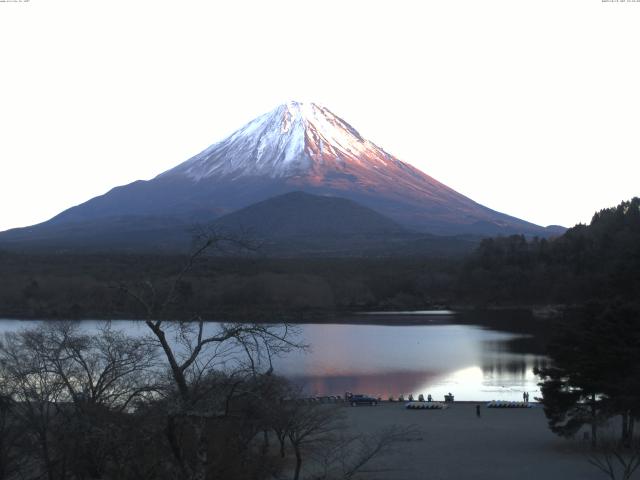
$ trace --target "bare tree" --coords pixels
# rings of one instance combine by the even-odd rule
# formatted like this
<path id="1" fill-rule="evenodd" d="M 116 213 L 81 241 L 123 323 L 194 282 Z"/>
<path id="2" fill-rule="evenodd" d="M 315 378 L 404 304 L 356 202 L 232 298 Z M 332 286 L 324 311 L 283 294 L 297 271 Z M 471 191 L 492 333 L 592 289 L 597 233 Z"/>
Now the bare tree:
<path id="1" fill-rule="evenodd" d="M 9 383 L 6 379 L 6 375 L 3 364 L 0 364 L 0 480 L 6 480 L 12 477 L 21 470 L 23 459 L 17 446 L 23 435 L 23 431 L 16 420 L 14 410 L 16 405 L 13 399 Z"/>
<path id="2" fill-rule="evenodd" d="M 19 333 L 7 333 L 0 347 L 0 362 L 4 366 L 3 373 L 6 382 L 10 383 L 12 396 L 15 403 L 11 412 L 24 430 L 27 445 L 35 448 L 21 452 L 34 469 L 42 471 L 47 480 L 53 480 L 64 477 L 63 459 L 53 447 L 54 422 L 58 412 L 59 402 L 67 400 L 63 383 L 59 378 L 51 374 L 46 359 L 39 350 L 30 348 L 23 331 Z"/>
<path id="3" fill-rule="evenodd" d="M 335 479 L 348 480 L 356 478 L 362 475 L 369 475 L 373 473 L 387 473 L 398 470 L 395 469 L 372 465 L 374 461 L 393 452 L 396 446 L 401 442 L 414 440 L 420 438 L 418 430 L 414 427 L 402 427 L 394 425 L 369 435 L 359 434 L 355 435 L 344 432 L 321 449 L 317 450 L 314 456 L 317 464 L 321 466 L 320 473 L 311 476 L 312 480 L 324 480 Z"/>
<path id="4" fill-rule="evenodd" d="M 203 382 L 210 372 L 216 370 L 232 372 L 229 377 L 255 376 L 259 373 L 269 374 L 273 369 L 272 358 L 303 346 L 294 341 L 298 330 L 289 324 L 266 325 L 262 324 L 230 323 L 208 324 L 201 316 L 195 315 L 187 321 L 167 321 L 167 312 L 175 309 L 179 299 L 179 290 L 184 278 L 198 260 L 210 251 L 225 252 L 230 249 L 251 248 L 250 243 L 239 237 L 209 230 L 199 232 L 194 250 L 181 270 L 165 289 L 160 289 L 149 280 L 138 286 L 119 285 L 122 292 L 135 300 L 144 312 L 146 325 L 158 343 L 165 357 L 177 395 L 177 400 L 168 411 L 166 433 L 172 451 L 184 478 L 204 480 L 208 467 L 209 437 L 205 429 L 211 420 L 227 418 L 229 409 L 220 410 L 215 402 L 203 402 L 207 392 L 211 393 L 210 383 Z M 196 456 L 194 462 L 187 462 L 179 437 L 180 423 L 188 425 L 194 440 Z"/>
<path id="5" fill-rule="evenodd" d="M 290 398 L 280 403 L 280 411 L 272 420 L 272 427 L 281 442 L 281 454 L 284 453 L 284 443 L 282 439 L 283 433 L 289 441 L 295 456 L 295 465 L 292 478 L 298 480 L 303 477 L 303 462 L 305 458 L 304 478 L 315 480 L 325 480 L 336 479 L 347 480 L 355 478 L 359 475 L 387 472 L 392 470 L 373 466 L 374 461 L 391 452 L 399 442 L 417 438 L 418 432 L 414 427 L 405 427 L 391 426 L 369 435 L 351 433 L 346 423 L 343 407 L 334 404 L 307 403 Z"/>
<path id="6" fill-rule="evenodd" d="M 334 442 L 338 432 L 344 429 L 344 415 L 340 407 L 334 405 L 312 404 L 306 405 L 295 402 L 290 402 L 291 407 L 288 412 L 288 423 L 286 427 L 287 436 L 292 446 L 296 460 L 293 480 L 299 480 L 302 467 L 303 453 L 306 448 L 312 445 L 316 446 Z"/>
<path id="7" fill-rule="evenodd" d="M 42 358 L 48 373 L 55 375 L 63 382 L 68 399 L 79 408 L 87 404 L 104 406 L 117 411 L 126 411 L 133 401 L 156 390 L 157 382 L 154 374 L 157 364 L 157 348 L 145 338 L 133 338 L 116 329 L 108 322 L 98 328 L 98 332 L 82 333 L 79 322 L 50 322 L 38 328 L 20 333 L 23 347 L 30 351 L 37 350 Z"/>
<path id="8" fill-rule="evenodd" d="M 29 433 L 33 444 L 39 445 L 39 454 L 43 468 L 49 478 L 65 478 L 68 472 L 81 477 L 86 473 L 92 478 L 100 478 L 117 451 L 116 444 L 124 439 L 117 434 L 124 423 L 124 412 L 130 411 L 132 402 L 151 394 L 156 388 L 154 380 L 155 348 L 143 339 L 130 338 L 106 325 L 90 335 L 82 332 L 78 324 L 70 322 L 50 322 L 33 329 L 7 334 L 0 350 L 0 358 L 6 370 L 6 380 L 11 386 L 15 406 L 12 410 L 14 417 Z"/>
<path id="9" fill-rule="evenodd" d="M 622 442 L 610 438 L 601 439 L 597 448 L 592 451 L 588 456 L 589 463 L 595 467 L 612 480 L 630 480 L 635 472 L 640 466 L 640 439 L 633 439 Z"/>

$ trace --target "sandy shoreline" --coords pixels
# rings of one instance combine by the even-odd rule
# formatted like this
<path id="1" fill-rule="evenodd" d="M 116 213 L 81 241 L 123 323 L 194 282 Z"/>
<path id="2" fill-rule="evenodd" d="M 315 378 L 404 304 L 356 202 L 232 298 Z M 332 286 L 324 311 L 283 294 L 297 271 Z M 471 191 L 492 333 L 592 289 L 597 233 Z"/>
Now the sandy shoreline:
<path id="1" fill-rule="evenodd" d="M 366 474 L 365 479 L 412 479 L 447 480 L 451 479 L 506 480 L 516 479 L 521 480 L 559 479 L 566 480 L 597 480 L 603 478 L 601 473 L 588 463 L 586 456 L 590 450 L 588 444 L 580 440 L 567 440 L 557 437 L 548 429 L 543 410 L 539 405 L 533 408 L 500 409 L 486 408 L 486 402 L 457 402 L 445 410 L 407 410 L 402 403 L 384 403 L 375 407 L 361 406 L 344 408 L 350 431 L 369 435 L 380 429 L 394 425 L 416 427 L 419 433 L 398 445 L 394 452 L 376 461 L 373 466 L 391 468 L 392 472 Z M 476 418 L 476 404 L 481 404 L 481 418 Z"/>

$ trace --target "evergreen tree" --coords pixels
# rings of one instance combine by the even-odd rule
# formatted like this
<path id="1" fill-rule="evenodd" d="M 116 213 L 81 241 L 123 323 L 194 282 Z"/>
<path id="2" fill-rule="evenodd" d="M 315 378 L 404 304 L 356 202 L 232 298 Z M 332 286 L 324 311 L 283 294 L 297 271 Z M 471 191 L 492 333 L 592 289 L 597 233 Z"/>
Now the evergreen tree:
<path id="1" fill-rule="evenodd" d="M 550 365 L 535 371 L 542 379 L 540 385 L 543 396 L 542 402 L 552 431 L 563 436 L 573 436 L 586 424 L 591 425 L 592 441 L 595 446 L 597 438 L 597 424 L 619 414 L 623 420 L 623 441 L 629 442 L 633 434 L 634 423 L 640 416 L 640 317 L 640 313 L 636 307 L 629 305 L 590 305 L 581 322 L 570 324 L 574 328 L 566 328 L 549 347 Z"/>

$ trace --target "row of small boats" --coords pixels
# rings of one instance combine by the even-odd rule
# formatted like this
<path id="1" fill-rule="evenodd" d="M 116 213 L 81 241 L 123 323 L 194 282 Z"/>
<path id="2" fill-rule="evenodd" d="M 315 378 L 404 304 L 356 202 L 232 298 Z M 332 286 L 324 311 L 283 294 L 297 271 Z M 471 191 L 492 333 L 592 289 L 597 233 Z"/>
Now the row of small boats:
<path id="1" fill-rule="evenodd" d="M 486 403 L 486 408 L 533 408 L 532 404 L 528 402 L 516 401 L 494 401 L 496 400 Z M 440 402 L 431 402 L 411 401 L 406 404 L 406 409 L 435 409 L 439 410 L 448 408 L 447 404 Z"/>
<path id="2" fill-rule="evenodd" d="M 532 408 L 532 404 L 528 402 L 518 401 L 493 401 L 486 404 L 487 408 Z"/>
<path id="3" fill-rule="evenodd" d="M 445 404 L 440 402 L 427 402 L 413 401 L 406 404 L 406 409 L 445 409 L 449 407 Z"/>

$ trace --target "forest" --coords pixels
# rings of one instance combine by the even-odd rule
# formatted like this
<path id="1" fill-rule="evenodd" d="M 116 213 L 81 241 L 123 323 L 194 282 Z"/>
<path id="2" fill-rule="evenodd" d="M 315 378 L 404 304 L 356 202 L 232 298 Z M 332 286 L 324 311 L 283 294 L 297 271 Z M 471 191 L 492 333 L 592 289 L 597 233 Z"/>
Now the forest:
<path id="1" fill-rule="evenodd" d="M 232 258 L 204 257 L 181 281 L 179 289 L 187 307 L 174 310 L 175 318 L 185 318 L 196 312 L 210 320 L 248 317 L 265 321 L 285 315 L 293 320 L 317 319 L 335 312 L 375 308 L 414 307 L 445 303 L 457 274 L 458 259 L 400 258 L 285 259 L 275 258 L 236 257 Z M 140 318 L 139 307 L 122 293 L 119 286 L 124 283 L 142 283 L 150 280 L 161 290 L 169 285 L 171 279 L 183 266 L 186 257 L 106 254 L 82 255 L 34 255 L 6 253 L 0 256 L 0 316 L 7 318 Z"/>
<path id="2" fill-rule="evenodd" d="M 450 305 L 482 308 L 500 306 L 563 305 L 581 305 L 590 300 L 619 298 L 632 301 L 640 296 L 640 199 L 634 198 L 617 206 L 597 212 L 589 225 L 578 224 L 559 237 L 550 239 L 529 238 L 519 235 L 484 239 L 473 253 L 463 256 L 422 257 L 280 258 L 262 256 L 255 253 L 229 256 L 211 255 L 202 258 L 181 281 L 179 291 L 185 301 L 171 314 L 178 318 L 187 318 L 195 312 L 208 319 L 248 318 L 265 321 L 284 317 L 296 321 L 317 320 L 332 313 L 368 309 L 419 308 Z M 36 254 L 0 252 L 0 316 L 7 318 L 141 318 L 138 306 L 121 293 L 121 284 L 153 282 L 161 291 L 182 267 L 186 257 L 106 253 L 84 254 Z"/>
<path id="3" fill-rule="evenodd" d="M 552 303 L 581 305 L 590 300 L 609 299 L 633 300 L 639 298 L 640 288 L 640 199 L 636 197 L 615 207 L 601 210 L 594 215 L 589 225 L 578 224 L 558 238 L 549 240 L 536 238 L 528 240 L 521 236 L 484 239 L 471 257 L 463 264 L 457 279 L 457 294 L 462 298 L 485 304 L 530 303 L 537 304 Z"/>

